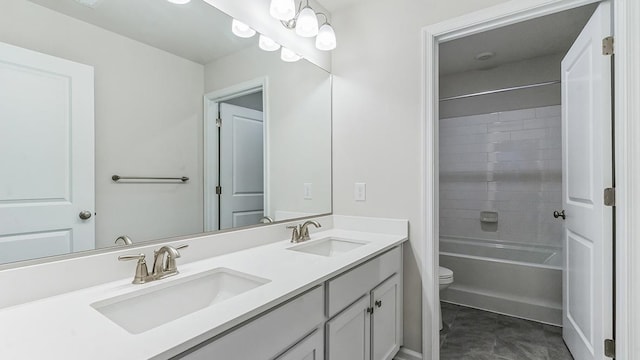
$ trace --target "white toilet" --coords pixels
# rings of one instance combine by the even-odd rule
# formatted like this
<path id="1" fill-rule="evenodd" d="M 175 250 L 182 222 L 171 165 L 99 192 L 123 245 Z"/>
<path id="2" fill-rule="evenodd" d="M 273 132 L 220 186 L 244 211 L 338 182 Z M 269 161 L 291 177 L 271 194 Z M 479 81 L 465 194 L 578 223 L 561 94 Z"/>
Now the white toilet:
<path id="1" fill-rule="evenodd" d="M 439 267 L 439 287 L 440 293 L 447 288 L 453 283 L 454 279 L 453 275 L 453 271 L 447 268 L 443 267 Z M 438 301 L 438 321 L 440 325 L 440 331 L 443 327 L 442 318 L 442 314 L 441 305 Z"/>

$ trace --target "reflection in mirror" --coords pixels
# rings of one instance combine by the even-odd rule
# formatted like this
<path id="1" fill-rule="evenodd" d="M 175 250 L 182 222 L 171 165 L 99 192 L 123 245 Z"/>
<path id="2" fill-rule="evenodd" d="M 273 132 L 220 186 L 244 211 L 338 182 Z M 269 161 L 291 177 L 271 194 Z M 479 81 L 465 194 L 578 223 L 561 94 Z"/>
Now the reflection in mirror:
<path id="1" fill-rule="evenodd" d="M 246 40 L 231 33 L 232 19 L 202 0 L 193 0 L 184 6 L 157 0 L 110 0 L 92 1 L 60 0 L 3 0 L 0 4 L 0 192 L 0 264 L 105 247 L 125 246 L 129 238 L 133 243 L 270 222 L 331 212 L 331 75 L 304 60 L 293 63 L 282 62 L 278 53 L 259 50 L 257 36 Z"/>

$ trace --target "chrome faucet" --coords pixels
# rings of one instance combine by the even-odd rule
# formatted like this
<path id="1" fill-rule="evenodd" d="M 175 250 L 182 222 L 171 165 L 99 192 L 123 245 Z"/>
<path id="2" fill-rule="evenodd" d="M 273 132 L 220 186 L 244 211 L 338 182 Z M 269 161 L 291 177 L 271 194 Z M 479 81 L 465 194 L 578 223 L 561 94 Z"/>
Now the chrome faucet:
<path id="1" fill-rule="evenodd" d="M 188 245 L 183 245 L 176 248 L 168 245 L 164 245 L 159 249 L 154 252 L 154 258 L 153 271 L 152 275 L 156 280 L 177 274 L 178 272 L 176 265 L 175 260 L 181 256 L 177 249 L 182 249 L 188 247 Z"/>
<path id="2" fill-rule="evenodd" d="M 321 224 L 319 222 L 312 220 L 308 220 L 310 221 L 307 221 L 301 225 L 299 235 L 301 239 L 300 241 L 303 241 L 310 240 L 310 237 L 308 227 L 310 225 L 314 225 L 315 228 L 320 228 Z"/>
<path id="3" fill-rule="evenodd" d="M 272 223 L 275 221 L 269 216 L 263 216 L 259 221 L 264 224 Z"/>
<path id="4" fill-rule="evenodd" d="M 295 225 L 287 226 L 287 229 L 292 229 L 292 233 L 291 240 L 292 243 L 297 243 L 305 241 L 310 239 L 308 227 L 309 225 L 313 225 L 317 228 L 321 228 L 321 225 L 318 221 L 310 220 L 300 225 Z"/>
<path id="5" fill-rule="evenodd" d="M 141 284 L 165 278 L 173 275 L 178 274 L 175 259 L 180 257 L 178 250 L 188 247 L 188 245 L 183 245 L 176 248 L 168 245 L 167 244 L 154 252 L 154 262 L 152 274 L 149 274 L 145 258 L 147 257 L 142 253 L 134 255 L 123 255 L 118 257 L 119 261 L 138 260 L 134 278 L 132 282 L 134 284 Z"/>
<path id="6" fill-rule="evenodd" d="M 118 237 L 117 237 L 114 243 L 117 244 L 121 241 L 123 242 L 123 245 L 132 245 L 133 243 L 133 241 L 126 235 L 122 235 Z"/>

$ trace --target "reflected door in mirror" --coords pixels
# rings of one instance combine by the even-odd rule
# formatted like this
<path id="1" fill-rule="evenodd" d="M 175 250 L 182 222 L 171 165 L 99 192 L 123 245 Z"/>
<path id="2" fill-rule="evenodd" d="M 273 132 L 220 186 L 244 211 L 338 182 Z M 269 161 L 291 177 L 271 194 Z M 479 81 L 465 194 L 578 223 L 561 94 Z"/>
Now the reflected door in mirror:
<path id="1" fill-rule="evenodd" d="M 67 253 L 94 248 L 94 220 L 92 216 L 94 209 L 94 150 L 93 67 L 80 64 L 7 44 L 0 43 L 0 165 L 0 263 L 10 262 Z"/>
<path id="2" fill-rule="evenodd" d="M 264 153 L 263 148 L 264 140 L 263 112 L 226 103 L 221 103 L 220 108 L 221 123 L 220 130 L 220 182 L 221 188 L 220 203 L 220 229 L 226 229 L 236 227 L 258 224 L 264 215 Z"/>

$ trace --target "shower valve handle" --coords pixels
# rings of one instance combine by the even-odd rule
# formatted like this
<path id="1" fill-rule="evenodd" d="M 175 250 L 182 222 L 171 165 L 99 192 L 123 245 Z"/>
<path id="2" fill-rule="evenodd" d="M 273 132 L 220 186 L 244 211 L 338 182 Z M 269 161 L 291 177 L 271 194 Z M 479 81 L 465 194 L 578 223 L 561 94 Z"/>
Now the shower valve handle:
<path id="1" fill-rule="evenodd" d="M 562 218 L 564 220 L 566 219 L 565 210 L 561 210 L 563 211 L 554 211 L 553 215 L 555 219 L 559 218 Z"/>

